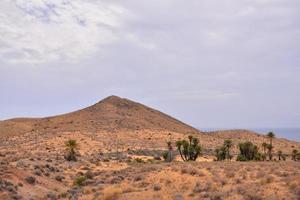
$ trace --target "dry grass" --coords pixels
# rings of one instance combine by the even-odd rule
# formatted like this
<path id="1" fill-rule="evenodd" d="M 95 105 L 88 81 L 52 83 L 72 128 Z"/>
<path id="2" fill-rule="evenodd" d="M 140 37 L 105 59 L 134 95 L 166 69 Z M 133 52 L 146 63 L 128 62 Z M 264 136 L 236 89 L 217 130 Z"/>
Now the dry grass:
<path id="1" fill-rule="evenodd" d="M 98 200 L 113 200 L 115 199 L 123 192 L 121 188 L 114 186 L 112 187 L 108 187 L 103 190 L 103 197 L 102 197 Z"/>

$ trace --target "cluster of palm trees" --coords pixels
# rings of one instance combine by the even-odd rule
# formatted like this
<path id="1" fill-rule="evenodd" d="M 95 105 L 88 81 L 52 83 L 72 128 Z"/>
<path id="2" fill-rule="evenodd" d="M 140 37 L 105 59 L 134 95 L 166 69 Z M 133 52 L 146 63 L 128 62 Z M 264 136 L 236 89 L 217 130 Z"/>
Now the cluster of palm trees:
<path id="1" fill-rule="evenodd" d="M 199 139 L 190 135 L 188 136 L 188 140 L 180 140 L 176 142 L 176 146 L 178 150 L 183 161 L 195 161 L 201 153 L 202 149 L 199 143 Z"/>
<path id="2" fill-rule="evenodd" d="M 263 161 L 268 160 L 272 161 L 274 156 L 273 149 L 274 151 L 273 141 L 276 135 L 272 132 L 268 132 L 266 136 L 269 140 L 269 142 L 263 142 L 261 146 L 262 146 L 263 153 L 259 153 L 259 148 L 251 142 L 247 142 L 241 143 L 238 145 L 240 152 L 238 156 L 237 160 L 241 161 L 256 160 L 261 160 Z M 233 146 L 233 142 L 229 139 L 226 139 L 221 147 L 216 149 L 215 152 L 216 159 L 217 161 L 226 160 L 230 160 L 232 159 L 232 155 L 230 154 L 230 150 Z M 296 150 L 293 150 L 292 155 L 292 160 L 296 160 L 294 161 L 300 160 L 300 152 Z M 286 156 L 280 149 L 277 153 L 278 159 L 279 160 L 286 160 Z"/>
<path id="3" fill-rule="evenodd" d="M 273 161 L 273 139 L 275 138 L 275 134 L 273 132 L 269 132 L 266 136 L 268 137 L 270 143 L 263 142 L 261 146 L 262 146 L 263 153 L 258 153 L 258 147 L 250 142 L 245 142 L 239 144 L 240 153 L 237 159 L 241 161 L 254 160 L 261 160 L 266 161 L 268 156 L 268 160 Z M 188 140 L 180 140 L 176 142 L 176 146 L 178 150 L 183 161 L 192 161 L 196 160 L 201 153 L 201 147 L 198 138 L 189 135 Z M 234 145 L 231 139 L 226 139 L 221 147 L 215 150 L 216 161 L 226 160 L 230 160 L 234 157 L 231 154 L 231 149 Z M 76 150 L 78 147 L 76 140 L 68 140 L 65 144 L 67 150 L 67 154 L 65 157 L 66 160 L 71 161 L 77 161 Z M 168 151 L 166 155 L 166 159 L 170 163 L 174 157 L 172 153 L 173 149 L 171 142 L 168 142 Z M 300 152 L 295 149 L 292 152 L 292 160 L 296 161 L 300 161 Z M 286 155 L 280 150 L 277 152 L 278 160 L 286 160 Z"/>
<path id="4" fill-rule="evenodd" d="M 222 147 L 216 149 L 215 151 L 217 159 L 217 161 L 224 160 L 230 160 L 232 159 L 232 155 L 230 154 L 230 150 L 233 146 L 233 144 L 232 140 L 228 139 L 227 138 L 224 142 L 223 146 L 220 146 Z"/>

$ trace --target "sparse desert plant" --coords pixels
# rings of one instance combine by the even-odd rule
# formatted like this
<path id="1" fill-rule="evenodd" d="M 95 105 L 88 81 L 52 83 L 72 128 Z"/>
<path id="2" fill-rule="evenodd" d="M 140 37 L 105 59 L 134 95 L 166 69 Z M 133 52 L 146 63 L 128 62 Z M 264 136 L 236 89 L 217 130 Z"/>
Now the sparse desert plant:
<path id="1" fill-rule="evenodd" d="M 223 146 L 220 147 L 215 150 L 215 154 L 216 158 L 217 161 L 221 161 L 226 159 L 230 160 L 232 159 L 232 155 L 230 154 L 230 150 L 233 146 L 233 144 L 232 140 L 228 139 L 227 139 L 225 140 L 224 141 Z"/>
<path id="2" fill-rule="evenodd" d="M 249 142 L 240 143 L 239 146 L 240 153 L 237 158 L 237 161 L 244 161 L 257 160 L 261 160 L 262 158 L 261 154 L 258 151 L 258 147 L 251 142 L 247 141 Z"/>
<path id="3" fill-rule="evenodd" d="M 103 198 L 100 199 L 103 200 L 101 199 L 105 200 L 113 200 L 115 199 L 123 192 L 121 188 L 115 187 L 108 187 L 104 189 L 103 194 L 104 192 Z"/>
<path id="4" fill-rule="evenodd" d="M 224 142 L 224 146 L 226 150 L 226 159 L 227 159 L 231 160 L 232 156 L 230 154 L 230 150 L 233 146 L 233 144 L 232 140 L 228 139 L 227 138 Z"/>
<path id="5" fill-rule="evenodd" d="M 176 145 L 179 152 L 183 161 L 195 161 L 201 153 L 201 147 L 199 143 L 199 139 L 190 135 L 189 137 L 188 135 L 188 141 L 186 140 L 180 140 L 176 142 Z"/>
<path id="6" fill-rule="evenodd" d="M 273 152 L 273 145 L 272 144 L 268 144 L 267 148 L 268 150 L 269 160 L 272 161 L 273 157 L 272 150 Z"/>
<path id="7" fill-rule="evenodd" d="M 267 137 L 269 138 L 270 142 L 268 146 L 267 147 L 269 156 L 269 160 L 272 160 L 273 154 L 272 156 L 273 144 L 273 139 L 275 138 L 275 134 L 272 132 L 268 132 Z"/>
<path id="8" fill-rule="evenodd" d="M 275 138 L 275 134 L 271 131 L 272 132 L 268 132 L 267 137 L 269 138 L 271 146 L 272 144 L 273 146 L 273 139 Z"/>
<path id="9" fill-rule="evenodd" d="M 85 185 L 85 181 L 87 180 L 86 176 L 80 176 L 76 177 L 73 183 L 75 186 L 80 186 L 80 187 Z"/>
<path id="10" fill-rule="evenodd" d="M 135 162 L 140 163 L 144 163 L 144 160 L 140 158 L 135 158 L 135 160 L 134 158 Z"/>
<path id="11" fill-rule="evenodd" d="M 76 140 L 69 140 L 65 143 L 66 149 L 67 147 L 68 154 L 65 156 L 66 160 L 71 161 L 77 161 L 75 150 L 77 147 L 78 146 Z"/>
<path id="12" fill-rule="evenodd" d="M 222 147 L 216 149 L 215 152 L 216 159 L 217 161 L 221 161 L 226 159 L 226 149 L 223 145 Z"/>
<path id="13" fill-rule="evenodd" d="M 292 160 L 296 161 L 299 160 L 300 160 L 300 154 L 298 150 L 294 149 L 292 152 Z"/>
<path id="14" fill-rule="evenodd" d="M 164 160 L 167 162 L 172 162 L 174 158 L 173 147 L 171 141 L 169 141 L 167 142 L 168 150 L 168 151 L 163 152 L 162 157 L 163 155 Z"/>
<path id="15" fill-rule="evenodd" d="M 163 159 L 166 161 L 168 158 L 168 151 L 164 151 L 162 154 Z"/>
<path id="16" fill-rule="evenodd" d="M 262 143 L 263 153 L 263 160 L 267 159 L 266 158 L 266 151 L 268 146 L 269 145 L 265 142 Z"/>
<path id="17" fill-rule="evenodd" d="M 284 156 L 282 151 L 280 149 L 277 153 L 278 157 L 278 160 L 281 161 L 282 160 Z"/>

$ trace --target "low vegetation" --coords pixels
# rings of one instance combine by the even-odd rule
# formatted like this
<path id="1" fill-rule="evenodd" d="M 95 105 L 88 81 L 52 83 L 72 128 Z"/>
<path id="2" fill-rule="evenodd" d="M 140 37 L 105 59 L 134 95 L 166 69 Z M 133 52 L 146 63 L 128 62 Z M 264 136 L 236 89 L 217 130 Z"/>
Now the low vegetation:
<path id="1" fill-rule="evenodd" d="M 87 181 L 87 177 L 85 176 L 79 176 L 75 178 L 74 183 L 75 186 L 84 186 L 85 184 L 86 179 Z"/>
<path id="2" fill-rule="evenodd" d="M 240 153 L 237 158 L 237 161 L 248 161 L 255 160 L 257 161 L 262 160 L 262 156 L 260 152 L 259 154 L 258 147 L 251 142 L 247 141 L 249 142 L 240 143 L 239 146 Z"/>
<path id="3" fill-rule="evenodd" d="M 300 152 L 298 150 L 294 149 L 292 152 L 292 160 L 296 161 L 300 161 Z"/>
<path id="4" fill-rule="evenodd" d="M 217 161 L 226 160 L 226 159 L 230 160 L 232 159 L 232 155 L 230 154 L 230 150 L 233 146 L 233 144 L 232 140 L 228 139 L 227 138 L 224 142 L 223 146 L 220 146 L 222 147 L 216 149 L 215 152 L 216 159 Z"/>
<path id="5" fill-rule="evenodd" d="M 168 162 L 172 162 L 174 159 L 174 155 L 172 143 L 173 142 L 169 141 L 167 143 L 168 150 L 162 153 L 164 154 L 162 155 L 165 161 Z"/>
<path id="6" fill-rule="evenodd" d="M 176 142 L 176 146 L 178 150 L 183 161 L 195 161 L 201 153 L 201 147 L 199 143 L 199 139 L 190 135 L 189 137 L 188 135 L 188 141 L 186 140 L 180 140 Z"/>
<path id="7" fill-rule="evenodd" d="M 69 161 L 77 161 L 76 153 L 75 150 L 77 147 L 78 146 L 76 140 L 68 140 L 65 144 L 65 145 L 67 149 L 67 155 L 65 157 L 66 160 Z"/>

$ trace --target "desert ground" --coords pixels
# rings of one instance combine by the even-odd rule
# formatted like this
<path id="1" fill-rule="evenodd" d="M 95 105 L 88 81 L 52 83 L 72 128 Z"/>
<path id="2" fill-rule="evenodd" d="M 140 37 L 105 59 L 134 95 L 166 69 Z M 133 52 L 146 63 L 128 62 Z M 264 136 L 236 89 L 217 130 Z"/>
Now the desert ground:
<path id="1" fill-rule="evenodd" d="M 110 97 L 88 108 L 64 115 L 37 119 L 13 119 L 0 122 L 0 199 L 34 199 L 73 199 L 88 200 L 167 199 L 173 200 L 194 199 L 220 200 L 224 199 L 257 200 L 261 199 L 282 200 L 300 200 L 300 162 L 292 161 L 289 155 L 285 161 L 280 161 L 275 157 L 273 161 L 262 161 L 238 162 L 233 159 L 229 161 L 215 161 L 214 149 L 222 145 L 225 139 L 231 139 L 233 143 L 232 154 L 237 155 L 239 142 L 250 141 L 259 146 L 264 142 L 268 142 L 268 137 L 250 131 L 244 130 L 219 131 L 208 133 L 202 132 L 160 112 L 131 101 L 117 97 Z M 175 141 L 186 138 L 190 134 L 198 138 L 202 147 L 202 155 L 195 161 L 183 162 L 175 147 Z M 274 152 L 279 150 L 288 155 L 295 149 L 300 149 L 300 143 L 283 139 L 273 138 Z M 77 161 L 68 161 L 65 156 L 68 152 L 65 143 L 70 140 L 76 140 L 77 145 L 76 150 Z M 167 148 L 166 141 L 171 141 L 174 148 L 175 159 L 168 163 L 163 160 L 162 154 Z"/>

